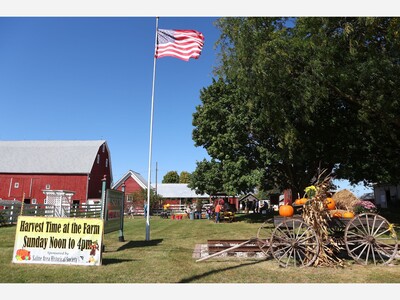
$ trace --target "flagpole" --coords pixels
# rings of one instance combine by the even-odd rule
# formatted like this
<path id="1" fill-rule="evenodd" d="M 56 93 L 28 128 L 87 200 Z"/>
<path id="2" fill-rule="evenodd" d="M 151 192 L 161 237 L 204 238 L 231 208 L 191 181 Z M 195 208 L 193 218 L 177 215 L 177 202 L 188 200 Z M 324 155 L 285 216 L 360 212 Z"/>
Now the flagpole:
<path id="1" fill-rule="evenodd" d="M 148 168 L 148 174 L 147 199 L 146 222 L 146 241 L 150 241 L 150 206 L 151 184 L 151 172 L 152 150 L 152 143 L 153 127 L 154 105 L 154 92 L 156 68 L 156 53 L 154 55 L 153 71 L 152 90 L 151 106 L 150 127 L 149 149 Z M 159 17 L 156 17 L 156 23 L 155 42 L 155 46 L 154 48 L 156 52 L 157 45 L 157 39 L 158 21 Z"/>

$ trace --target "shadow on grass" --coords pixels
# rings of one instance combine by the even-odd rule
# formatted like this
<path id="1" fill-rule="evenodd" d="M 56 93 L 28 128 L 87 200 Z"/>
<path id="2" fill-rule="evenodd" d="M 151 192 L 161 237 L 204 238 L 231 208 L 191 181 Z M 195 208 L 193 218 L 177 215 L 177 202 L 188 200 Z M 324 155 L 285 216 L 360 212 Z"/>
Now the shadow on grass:
<path id="1" fill-rule="evenodd" d="M 274 214 L 273 212 L 269 212 L 266 214 L 257 213 L 241 214 L 236 214 L 235 216 L 234 223 L 235 221 L 239 222 L 254 223 L 262 223 L 271 218 L 275 215 Z"/>
<path id="2" fill-rule="evenodd" d="M 202 274 L 183 279 L 177 283 L 190 283 L 196 280 L 200 280 L 200 279 L 217 273 L 235 269 L 246 266 L 258 264 L 264 262 L 264 260 L 259 260 L 261 261 L 250 262 L 252 263 L 247 263 L 236 266 L 229 267 L 217 270 L 206 272 Z"/>
<path id="3" fill-rule="evenodd" d="M 117 264 L 126 262 L 135 261 L 132 259 L 124 259 L 108 258 L 103 258 L 102 261 L 102 265 L 106 265 Z"/>
<path id="4" fill-rule="evenodd" d="M 154 239 L 156 240 L 144 241 L 130 241 L 117 249 L 116 251 L 122 251 L 128 249 L 143 247 L 153 246 L 157 246 L 159 244 L 164 240 L 162 239 Z"/>
<path id="5" fill-rule="evenodd" d="M 3 228 L 12 227 L 16 227 L 16 224 L 12 224 L 0 223 L 0 227 Z"/>

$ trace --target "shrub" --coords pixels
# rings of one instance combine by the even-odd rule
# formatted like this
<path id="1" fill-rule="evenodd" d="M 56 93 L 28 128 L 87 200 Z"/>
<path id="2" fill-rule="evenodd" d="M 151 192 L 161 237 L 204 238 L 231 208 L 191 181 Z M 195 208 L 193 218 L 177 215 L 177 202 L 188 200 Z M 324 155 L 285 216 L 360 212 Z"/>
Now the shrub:
<path id="1" fill-rule="evenodd" d="M 2 211 L 0 211 L 0 226 L 5 224 L 6 222 L 6 216 L 4 212 Z"/>

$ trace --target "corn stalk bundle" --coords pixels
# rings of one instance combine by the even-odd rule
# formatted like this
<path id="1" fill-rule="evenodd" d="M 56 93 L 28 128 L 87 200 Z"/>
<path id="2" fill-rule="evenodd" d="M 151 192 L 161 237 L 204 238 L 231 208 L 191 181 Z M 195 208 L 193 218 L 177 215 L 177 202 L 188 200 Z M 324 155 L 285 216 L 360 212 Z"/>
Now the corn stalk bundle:
<path id="1" fill-rule="evenodd" d="M 326 170 L 320 173 L 314 184 L 306 189 L 309 199 L 303 208 L 302 215 L 304 221 L 313 228 L 321 246 L 318 257 L 314 263 L 315 266 L 343 267 L 343 260 L 337 257 L 336 253 L 342 249 L 329 234 L 329 222 L 331 216 L 325 204 L 326 200 L 330 195 L 329 190 L 332 185 L 332 179 L 330 175 L 322 177 Z"/>

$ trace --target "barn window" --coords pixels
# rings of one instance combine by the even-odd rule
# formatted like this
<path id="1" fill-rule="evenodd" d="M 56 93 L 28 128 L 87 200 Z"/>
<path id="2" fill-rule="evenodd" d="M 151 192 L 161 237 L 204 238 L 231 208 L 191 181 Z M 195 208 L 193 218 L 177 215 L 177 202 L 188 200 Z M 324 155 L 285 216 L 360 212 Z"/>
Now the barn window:
<path id="1" fill-rule="evenodd" d="M 45 189 L 49 190 L 51 186 L 49 185 L 51 184 L 46 184 Z"/>
<path id="2" fill-rule="evenodd" d="M 35 198 L 32 199 L 32 204 L 36 204 L 37 203 L 37 199 Z"/>
<path id="3" fill-rule="evenodd" d="M 19 188 L 19 183 L 17 182 L 14 183 L 14 188 Z"/>
<path id="4" fill-rule="evenodd" d="M 102 147 L 102 151 L 104 154 L 105 150 L 105 144 L 103 144 Z"/>
<path id="5" fill-rule="evenodd" d="M 106 159 L 105 167 L 107 168 L 108 166 L 108 159 Z"/>
<path id="6" fill-rule="evenodd" d="M 97 164 L 101 163 L 100 162 L 100 155 L 98 153 L 97 158 Z"/>

